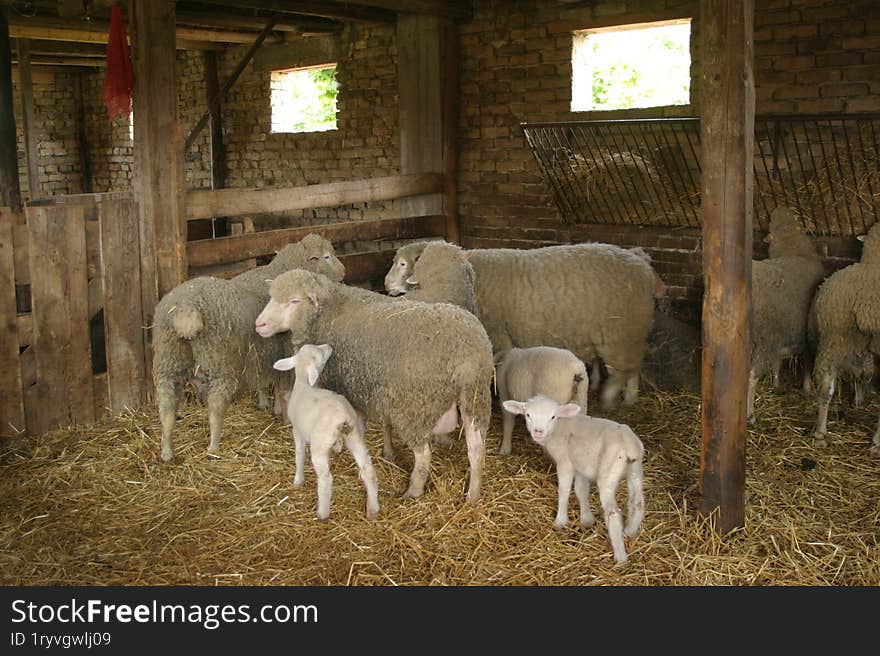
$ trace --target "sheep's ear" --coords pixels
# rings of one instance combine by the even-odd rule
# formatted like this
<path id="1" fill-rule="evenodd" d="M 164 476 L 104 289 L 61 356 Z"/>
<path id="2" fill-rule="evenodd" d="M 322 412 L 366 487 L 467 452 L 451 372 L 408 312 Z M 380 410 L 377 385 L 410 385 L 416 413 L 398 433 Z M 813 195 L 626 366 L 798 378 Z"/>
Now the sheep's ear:
<path id="1" fill-rule="evenodd" d="M 319 307 L 318 300 L 316 292 L 309 292 L 308 291 L 307 296 L 312 302 L 315 306 L 317 308 Z"/>
<path id="2" fill-rule="evenodd" d="M 557 417 L 572 417 L 578 415 L 581 411 L 581 406 L 573 403 L 569 403 L 559 407 L 556 413 Z"/>
<path id="3" fill-rule="evenodd" d="M 314 386 L 318 379 L 320 375 L 319 369 L 313 365 L 309 366 L 307 371 L 308 381 L 310 386 Z"/>
<path id="4" fill-rule="evenodd" d="M 460 252 L 461 258 L 464 262 L 465 261 L 469 260 L 474 251 L 472 250 L 463 250 Z"/>
<path id="5" fill-rule="evenodd" d="M 275 362 L 273 366 L 275 370 L 283 371 L 292 370 L 295 366 L 295 356 L 291 356 L 291 357 L 280 359 Z"/>
<path id="6" fill-rule="evenodd" d="M 274 279 L 266 279 L 263 281 L 267 284 L 271 284 L 272 283 Z"/>
<path id="7" fill-rule="evenodd" d="M 525 403 L 513 400 L 503 401 L 503 408 L 514 415 L 520 415 L 525 414 Z"/>
<path id="8" fill-rule="evenodd" d="M 858 235 L 857 238 L 859 241 L 864 242 L 866 237 L 866 235 Z"/>
<path id="9" fill-rule="evenodd" d="M 411 285 L 417 285 L 419 284 L 415 277 L 414 276 L 410 276 L 410 277 L 406 279 L 406 284 Z"/>

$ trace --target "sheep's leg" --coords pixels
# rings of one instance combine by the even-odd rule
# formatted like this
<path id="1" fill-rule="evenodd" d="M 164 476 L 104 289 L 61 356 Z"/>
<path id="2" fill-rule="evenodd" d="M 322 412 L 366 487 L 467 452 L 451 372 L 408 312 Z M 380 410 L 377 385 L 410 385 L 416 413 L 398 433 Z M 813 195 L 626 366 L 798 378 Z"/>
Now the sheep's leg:
<path id="1" fill-rule="evenodd" d="M 258 400 L 257 405 L 260 410 L 267 411 L 273 406 L 270 400 L 270 395 L 266 389 L 261 388 L 257 390 Z"/>
<path id="2" fill-rule="evenodd" d="M 304 483 L 305 438 L 300 435 L 291 427 L 291 433 L 295 449 L 295 471 L 293 483 L 294 486 L 302 486 Z"/>
<path id="3" fill-rule="evenodd" d="M 568 503 L 574 480 L 574 471 L 573 466 L 569 461 L 556 462 L 557 469 L 558 489 L 558 500 L 557 511 L 554 523 L 554 528 L 559 529 L 564 529 L 568 524 Z"/>
<path id="4" fill-rule="evenodd" d="M 758 375 L 756 370 L 754 367 L 749 370 L 749 377 L 747 397 L 747 420 L 749 424 L 754 424 L 756 420 L 754 410 L 755 399 L 758 382 Z"/>
<path id="5" fill-rule="evenodd" d="M 601 374 L 602 370 L 600 358 L 594 358 L 591 364 L 591 368 L 589 390 L 593 392 L 597 392 L 601 383 Z"/>
<path id="6" fill-rule="evenodd" d="M 424 488 L 430 473 L 431 455 L 431 441 L 429 436 L 422 445 L 413 447 L 414 460 L 413 469 L 411 473 L 409 486 L 403 495 L 406 498 L 419 498 L 424 492 Z"/>
<path id="7" fill-rule="evenodd" d="M 232 396 L 231 391 L 222 385 L 215 385 L 209 390 L 207 399 L 208 405 L 210 436 L 210 441 L 208 449 L 208 453 L 213 456 L 219 456 L 220 450 L 220 443 L 223 429 L 225 412 L 231 400 Z"/>
<path id="8" fill-rule="evenodd" d="M 880 457 L 880 417 L 878 417 L 878 424 L 872 439 L 872 446 L 869 452 L 871 456 Z"/>
<path id="9" fill-rule="evenodd" d="M 164 381 L 157 384 L 157 395 L 160 421 L 162 429 L 161 458 L 164 463 L 172 460 L 174 455 L 173 438 L 173 431 L 177 415 L 177 408 L 182 399 L 182 385 L 169 381 Z"/>
<path id="10" fill-rule="evenodd" d="M 802 387 L 803 393 L 808 394 L 812 393 L 812 382 L 811 382 L 813 366 L 813 358 L 808 349 L 808 351 L 804 354 L 803 363 L 803 376 Z"/>
<path id="11" fill-rule="evenodd" d="M 855 379 L 853 383 L 854 398 L 853 402 L 854 408 L 861 408 L 864 402 L 865 390 L 865 386 L 864 382 L 860 379 Z"/>
<path id="12" fill-rule="evenodd" d="M 835 378 L 831 375 L 825 374 L 818 387 L 818 414 L 816 427 L 813 432 L 814 444 L 820 447 L 827 446 L 827 422 L 829 406 L 835 390 Z"/>
<path id="13" fill-rule="evenodd" d="M 380 508 L 378 498 L 378 487 L 377 476 L 362 435 L 353 433 L 345 437 L 345 444 L 358 466 L 360 479 L 363 483 L 366 490 L 366 515 L 368 519 L 373 519 L 378 516 Z"/>
<path id="14" fill-rule="evenodd" d="M 275 415 L 285 420 L 289 420 L 286 416 L 286 409 L 288 404 L 290 391 L 284 383 L 276 382 L 273 387 L 274 391 L 274 405 L 273 410 Z"/>
<path id="15" fill-rule="evenodd" d="M 627 520 L 624 529 L 624 535 L 631 538 L 635 536 L 639 529 L 644 517 L 645 509 L 645 505 L 643 487 L 643 466 L 641 460 L 637 460 L 627 464 Z"/>
<path id="16" fill-rule="evenodd" d="M 589 497 L 590 491 L 590 482 L 586 477 L 579 473 L 575 473 L 574 486 L 575 492 L 579 502 L 580 510 L 580 517 L 579 522 L 581 527 L 590 527 L 594 525 L 595 519 L 591 510 Z"/>
<path id="17" fill-rule="evenodd" d="M 623 524 L 620 510 L 616 500 L 616 490 L 621 477 L 619 469 L 615 468 L 611 471 L 598 477 L 597 486 L 603 510 L 605 522 L 612 548 L 615 562 L 622 563 L 627 560 L 623 537 Z"/>
<path id="18" fill-rule="evenodd" d="M 620 373 L 615 369 L 609 367 L 609 377 L 605 384 L 601 394 L 602 400 L 602 405 L 603 409 L 608 410 L 613 409 L 619 399 L 624 380 Z"/>
<path id="19" fill-rule="evenodd" d="M 512 434 L 515 422 L 515 416 L 502 408 L 503 428 L 503 434 L 502 441 L 499 453 L 502 455 L 510 455 L 512 451 Z"/>
<path id="20" fill-rule="evenodd" d="M 485 455 L 485 443 L 481 432 L 476 425 L 475 417 L 466 412 L 462 411 L 462 420 L 464 424 L 470 469 L 467 501 L 472 502 L 477 501 L 480 497 L 482 472 Z"/>
<path id="21" fill-rule="evenodd" d="M 317 494 L 318 498 L 317 507 L 317 518 L 322 521 L 329 518 L 332 498 L 332 482 L 333 478 L 329 468 L 330 454 L 330 447 L 319 448 L 313 443 L 311 446 L 311 461 L 317 477 Z"/>
<path id="22" fill-rule="evenodd" d="M 395 459 L 395 454 L 392 442 L 392 428 L 390 422 L 385 422 L 384 427 L 383 458 L 393 462 Z"/>
<path id="23" fill-rule="evenodd" d="M 627 377 L 624 393 L 623 404 L 627 406 L 633 405 L 637 402 L 639 394 L 639 372 L 635 372 Z"/>
<path id="24" fill-rule="evenodd" d="M 773 361 L 772 366 L 772 385 L 774 390 L 777 390 L 779 386 L 780 373 L 782 362 L 782 358 L 778 358 Z"/>

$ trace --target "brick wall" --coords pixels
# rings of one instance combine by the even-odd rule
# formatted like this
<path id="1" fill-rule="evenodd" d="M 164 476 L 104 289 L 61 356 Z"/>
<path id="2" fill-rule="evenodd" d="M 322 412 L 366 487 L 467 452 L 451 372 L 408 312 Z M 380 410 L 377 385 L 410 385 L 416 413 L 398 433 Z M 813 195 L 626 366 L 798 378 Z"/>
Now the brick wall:
<path id="1" fill-rule="evenodd" d="M 619 1 L 569 4 L 552 0 L 524 0 L 513 4 L 499 0 L 474 0 L 474 20 L 460 27 L 461 77 L 459 204 L 464 245 L 472 247 L 535 246 L 574 241 L 603 241 L 646 248 L 669 289 L 671 298 L 682 304 L 696 305 L 702 297 L 700 237 L 697 229 L 610 225 L 569 226 L 562 223 L 548 188 L 522 134 L 519 123 L 632 117 L 697 116 L 699 101 L 697 83 L 699 26 L 698 3 L 679 0 Z M 758 113 L 859 112 L 880 110 L 880 6 L 876 2 L 835 0 L 756 0 L 755 37 L 755 76 Z M 688 16 L 693 16 L 691 106 L 608 112 L 571 112 L 571 30 Z M 819 240 L 828 251 L 828 270 L 850 262 L 860 251 L 854 239 Z M 756 258 L 764 255 L 759 244 L 763 235 L 756 235 Z"/>

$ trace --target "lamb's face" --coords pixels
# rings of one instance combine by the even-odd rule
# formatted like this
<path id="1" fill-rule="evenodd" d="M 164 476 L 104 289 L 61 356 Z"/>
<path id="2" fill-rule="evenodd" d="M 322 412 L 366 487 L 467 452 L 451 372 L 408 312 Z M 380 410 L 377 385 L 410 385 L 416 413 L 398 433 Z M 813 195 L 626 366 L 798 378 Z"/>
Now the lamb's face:
<path id="1" fill-rule="evenodd" d="M 316 288 L 306 285 L 276 285 L 274 281 L 270 289 L 270 300 L 255 321 L 255 328 L 257 333 L 266 338 L 282 332 L 290 332 L 292 340 L 296 342 L 306 341 L 312 324 L 317 315 L 318 301 Z"/>
<path id="2" fill-rule="evenodd" d="M 505 401 L 503 405 L 504 409 L 514 414 L 521 414 L 525 416 L 527 428 L 534 441 L 543 445 L 552 435 L 558 418 L 575 416 L 581 411 L 580 406 L 570 403 L 561 406 L 551 399 L 545 396 L 539 395 L 525 402 L 515 401 Z"/>
<path id="3" fill-rule="evenodd" d="M 407 284 L 407 280 L 413 273 L 415 264 L 421 255 L 425 247 L 423 244 L 411 244 L 398 249 L 395 258 L 389 271 L 386 275 L 384 283 L 386 291 L 392 296 L 396 296 L 407 293 L 413 286 Z"/>

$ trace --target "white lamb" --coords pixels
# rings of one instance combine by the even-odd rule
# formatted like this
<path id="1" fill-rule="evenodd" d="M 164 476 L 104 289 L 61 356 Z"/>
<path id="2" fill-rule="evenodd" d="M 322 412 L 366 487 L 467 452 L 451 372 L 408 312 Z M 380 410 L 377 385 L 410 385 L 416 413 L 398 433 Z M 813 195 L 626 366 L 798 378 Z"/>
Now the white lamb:
<path id="1" fill-rule="evenodd" d="M 539 346 L 524 349 L 513 348 L 495 355 L 496 367 L 496 379 L 499 399 L 501 403 L 508 400 L 528 399 L 539 394 L 546 396 L 561 404 L 573 402 L 581 406 L 586 413 L 590 380 L 584 363 L 569 350 L 546 346 Z M 515 415 L 503 409 L 503 436 L 500 451 L 501 455 L 510 455 Z"/>
<path id="2" fill-rule="evenodd" d="M 558 507 L 554 525 L 558 530 L 568 525 L 568 505 L 572 482 L 580 505 L 580 526 L 592 526 L 595 521 L 589 503 L 590 482 L 596 482 L 615 561 L 620 564 L 628 559 L 622 536 L 633 537 L 637 532 L 644 516 L 643 475 L 643 444 L 629 426 L 606 419 L 587 416 L 578 405 L 572 403 L 561 405 L 547 397 L 539 395 L 524 402 L 509 400 L 502 405 L 511 413 L 525 415 L 528 430 L 533 439 L 544 448 L 556 463 L 558 482 Z M 617 486 L 625 476 L 627 481 L 627 521 L 624 529 L 616 497 Z"/>
<path id="3" fill-rule="evenodd" d="M 312 463 L 317 477 L 317 516 L 320 521 L 329 518 L 332 495 L 332 476 L 329 465 L 331 448 L 336 453 L 341 451 L 343 441 L 357 463 L 367 496 L 366 514 L 368 519 L 374 519 L 379 513 L 377 477 L 364 440 L 364 424 L 346 398 L 339 394 L 314 386 L 332 352 L 332 348 L 326 344 L 319 346 L 304 344 L 294 356 L 275 361 L 274 368 L 281 371 L 295 369 L 295 381 L 289 398 L 287 410 L 295 446 L 295 469 L 294 486 L 301 486 L 304 482 L 305 445 L 309 443 Z"/>

